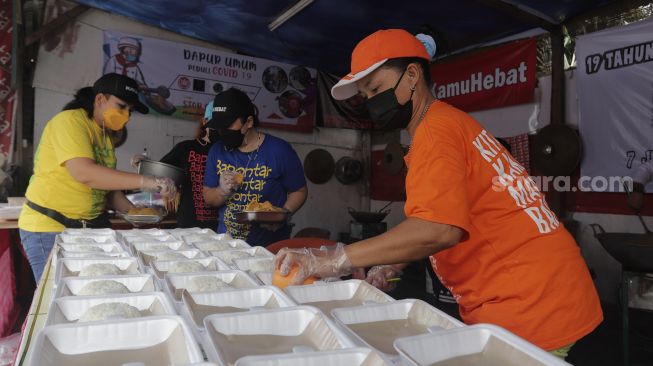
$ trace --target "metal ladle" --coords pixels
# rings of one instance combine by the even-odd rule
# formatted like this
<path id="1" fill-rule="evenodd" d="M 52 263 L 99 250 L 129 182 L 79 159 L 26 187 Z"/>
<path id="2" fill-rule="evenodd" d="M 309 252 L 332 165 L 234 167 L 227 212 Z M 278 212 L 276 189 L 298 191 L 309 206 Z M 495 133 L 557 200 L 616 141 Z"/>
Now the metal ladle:
<path id="1" fill-rule="evenodd" d="M 394 201 L 390 201 L 389 203 L 384 206 L 380 209 L 379 208 L 378 212 L 383 212 L 383 210 L 390 206 L 393 202 L 394 204 Z"/>
<path id="2" fill-rule="evenodd" d="M 653 233 L 653 232 L 650 231 L 642 217 L 639 210 L 633 209 L 639 220 L 643 226 L 644 228 L 646 233 L 649 234 Z M 631 194 L 631 193 L 628 189 L 628 187 L 625 182 L 626 181 L 622 181 L 623 186 L 625 191 L 628 198 L 630 198 Z"/>

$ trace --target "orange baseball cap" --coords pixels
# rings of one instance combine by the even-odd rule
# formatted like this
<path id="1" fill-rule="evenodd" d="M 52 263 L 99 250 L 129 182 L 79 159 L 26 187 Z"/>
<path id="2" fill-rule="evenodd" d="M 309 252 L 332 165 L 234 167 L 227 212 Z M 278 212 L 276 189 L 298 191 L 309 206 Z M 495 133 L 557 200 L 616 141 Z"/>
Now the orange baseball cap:
<path id="1" fill-rule="evenodd" d="M 386 30 L 379 30 L 366 37 L 357 44 L 352 53 L 351 66 L 351 71 L 336 84 L 332 87 L 331 92 L 334 99 L 338 100 L 342 100 L 350 98 L 358 93 L 357 81 L 365 77 L 378 68 L 389 59 L 408 57 L 414 57 L 423 58 L 427 60 L 431 59 L 425 47 L 414 35 L 402 29 L 388 29 Z"/>

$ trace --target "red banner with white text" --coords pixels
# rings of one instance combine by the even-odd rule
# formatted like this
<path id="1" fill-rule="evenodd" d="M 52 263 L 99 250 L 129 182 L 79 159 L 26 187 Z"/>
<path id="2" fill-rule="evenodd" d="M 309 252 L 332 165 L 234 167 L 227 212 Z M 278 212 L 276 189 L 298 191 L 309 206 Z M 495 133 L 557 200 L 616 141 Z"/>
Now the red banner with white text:
<path id="1" fill-rule="evenodd" d="M 532 102 L 534 97 L 534 90 L 536 83 L 536 38 L 531 38 L 506 44 L 468 56 L 433 63 L 431 67 L 431 73 L 434 84 L 433 93 L 439 99 L 467 112 L 501 107 Z"/>

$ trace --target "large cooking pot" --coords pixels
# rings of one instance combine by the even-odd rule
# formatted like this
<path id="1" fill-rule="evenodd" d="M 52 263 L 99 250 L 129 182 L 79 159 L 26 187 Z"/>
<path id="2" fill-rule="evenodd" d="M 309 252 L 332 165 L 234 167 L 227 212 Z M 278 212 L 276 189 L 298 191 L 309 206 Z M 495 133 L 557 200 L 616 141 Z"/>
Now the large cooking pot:
<path id="1" fill-rule="evenodd" d="M 598 224 L 591 224 L 595 236 L 600 243 L 609 254 L 616 260 L 622 264 L 623 270 L 636 272 L 653 273 L 653 234 L 649 233 L 645 234 L 627 233 L 606 233 L 604 229 Z"/>
<path id="2" fill-rule="evenodd" d="M 388 209 L 387 211 L 373 212 L 357 211 L 352 208 L 348 208 L 349 213 L 356 222 L 363 223 L 378 223 L 382 221 L 388 215 L 390 211 Z"/>
<path id="3" fill-rule="evenodd" d="M 166 177 L 172 179 L 177 185 L 181 185 L 183 183 L 186 174 L 185 171 L 175 166 L 156 161 L 144 159 L 140 161 L 138 173 L 142 175 L 146 175 L 158 177 Z"/>

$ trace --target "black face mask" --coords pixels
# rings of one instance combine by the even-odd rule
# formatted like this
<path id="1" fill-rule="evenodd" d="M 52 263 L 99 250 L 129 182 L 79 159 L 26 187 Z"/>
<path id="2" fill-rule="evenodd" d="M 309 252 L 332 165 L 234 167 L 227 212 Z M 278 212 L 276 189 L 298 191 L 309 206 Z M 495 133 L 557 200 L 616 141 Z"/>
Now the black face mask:
<path id="1" fill-rule="evenodd" d="M 234 149 L 240 147 L 244 141 L 245 135 L 239 130 L 222 129 L 220 132 L 220 139 L 224 145 L 228 149 Z"/>
<path id="2" fill-rule="evenodd" d="M 403 105 L 399 104 L 396 96 L 395 91 L 406 71 L 405 69 L 394 87 L 380 93 L 367 100 L 366 105 L 368 109 L 376 130 L 382 130 L 387 131 L 399 129 L 403 129 L 407 127 L 412 117 L 412 97 L 415 89 L 411 89 L 409 101 Z"/>

